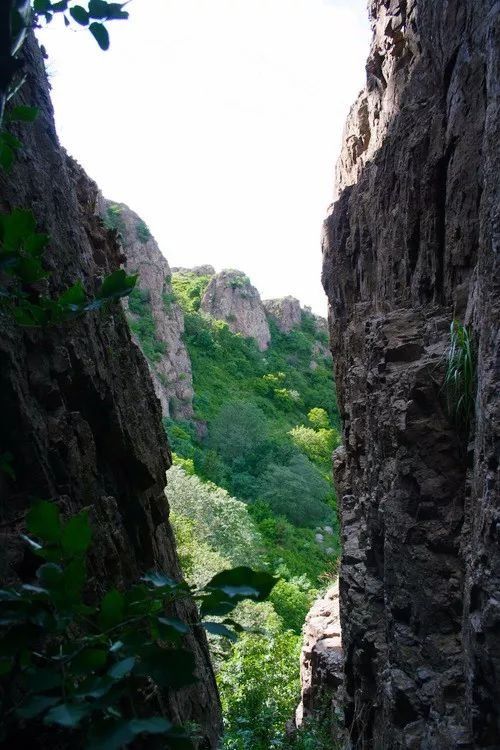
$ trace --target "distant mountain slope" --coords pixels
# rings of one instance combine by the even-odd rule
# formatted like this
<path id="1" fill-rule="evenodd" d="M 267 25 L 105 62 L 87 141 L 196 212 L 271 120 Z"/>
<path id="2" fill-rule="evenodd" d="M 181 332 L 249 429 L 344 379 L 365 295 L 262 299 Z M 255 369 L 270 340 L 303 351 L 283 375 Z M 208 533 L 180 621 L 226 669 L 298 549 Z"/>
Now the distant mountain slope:
<path id="1" fill-rule="evenodd" d="M 126 259 L 125 265 L 128 273 L 139 273 L 138 286 L 124 303 L 133 337 L 145 355 L 152 377 L 156 393 L 161 403 L 164 416 L 187 418 L 192 416 L 193 391 L 190 359 L 183 341 L 184 317 L 181 309 L 174 299 L 171 287 L 171 271 L 169 265 L 144 221 L 125 205 L 101 199 L 100 210 L 106 224 L 118 232 Z"/>

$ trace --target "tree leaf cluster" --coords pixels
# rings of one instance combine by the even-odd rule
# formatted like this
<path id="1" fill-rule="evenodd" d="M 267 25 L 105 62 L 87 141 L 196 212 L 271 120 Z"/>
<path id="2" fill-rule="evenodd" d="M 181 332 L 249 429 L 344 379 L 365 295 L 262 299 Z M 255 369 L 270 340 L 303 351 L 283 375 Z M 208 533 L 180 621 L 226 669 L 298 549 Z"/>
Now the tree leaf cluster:
<path id="1" fill-rule="evenodd" d="M 197 590 L 158 571 L 148 572 L 137 584 L 126 590 L 111 589 L 96 600 L 88 596 L 89 581 L 86 566 L 86 554 L 93 538 L 87 511 L 63 520 L 56 504 L 46 501 L 37 501 L 26 516 L 27 534 L 23 537 L 36 557 L 41 559 L 34 582 L 0 590 L 0 709 L 3 738 L 8 741 L 29 723 L 40 724 L 78 735 L 91 750 L 127 747 L 139 737 L 161 736 L 169 748 L 193 748 L 188 732 L 159 715 L 144 716 L 140 696 L 152 685 L 159 689 L 178 690 L 196 682 L 194 655 L 185 645 L 185 638 L 192 628 L 202 624 L 208 631 L 234 640 L 236 636 L 230 620 L 219 623 L 212 620 L 184 622 L 175 614 L 175 603 L 188 596 L 199 600 L 202 617 L 231 612 L 238 603 L 246 599 L 261 601 L 268 596 L 276 582 L 275 577 L 241 566 L 215 575 L 204 588 Z"/>
<path id="2" fill-rule="evenodd" d="M 48 236 L 37 231 L 35 219 L 31 211 L 24 209 L 15 209 L 0 216 L 0 306 L 11 313 L 16 322 L 23 326 L 42 326 L 52 324 L 60 324 L 78 317 L 85 313 L 98 309 L 129 294 L 133 289 L 138 277 L 134 275 L 127 275 L 123 269 L 118 269 L 104 278 L 94 298 L 89 298 L 79 281 L 55 297 L 51 297 L 40 292 L 36 286 L 50 275 L 44 268 L 42 255 L 49 242 Z"/>

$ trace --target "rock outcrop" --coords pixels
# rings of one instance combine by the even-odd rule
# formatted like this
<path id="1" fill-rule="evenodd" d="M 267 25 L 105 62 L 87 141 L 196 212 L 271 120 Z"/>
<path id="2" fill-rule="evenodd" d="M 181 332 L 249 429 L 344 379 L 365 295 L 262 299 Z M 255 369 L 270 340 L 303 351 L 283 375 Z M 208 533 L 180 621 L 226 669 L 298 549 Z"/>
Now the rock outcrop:
<path id="1" fill-rule="evenodd" d="M 288 333 L 295 328 L 300 326 L 302 318 L 302 312 L 299 300 L 290 295 L 283 298 L 264 300 L 263 302 L 267 315 L 275 321 L 277 326 L 281 332 Z"/>
<path id="2" fill-rule="evenodd" d="M 374 32 L 365 88 L 350 114 L 337 171 L 337 199 L 325 223 L 323 280 L 330 304 L 331 335 L 339 403 L 344 425 L 345 455 L 337 457 L 336 481 L 341 508 L 343 552 L 340 576 L 341 623 L 345 660 L 345 720 L 352 748 L 498 748 L 500 744 L 500 573 L 498 464 L 499 450 L 498 376 L 499 310 L 498 270 L 500 4 L 491 0 L 371 0 L 369 7 Z M 443 387 L 450 326 L 454 317 L 471 327 L 476 361 L 475 415 L 470 430 L 458 423 L 445 402 Z"/>
<path id="3" fill-rule="evenodd" d="M 145 350 L 140 334 L 133 332 L 140 328 L 139 316 L 132 311 L 133 306 L 126 298 L 123 303 L 128 313 L 135 343 L 144 351 L 156 392 L 161 403 L 164 416 L 185 419 L 193 417 L 193 390 L 191 364 L 182 336 L 184 331 L 184 315 L 172 292 L 170 266 L 142 219 L 125 205 L 106 200 L 100 204 L 100 213 L 106 220 L 108 211 L 118 225 L 120 239 L 126 259 L 125 265 L 127 273 L 139 273 L 137 289 L 146 295 L 141 306 L 147 315 L 151 315 L 154 328 L 154 338 L 160 345 L 156 354 Z"/>
<path id="4" fill-rule="evenodd" d="M 255 340 L 259 349 L 263 351 L 268 348 L 271 337 L 265 310 L 258 291 L 250 282 L 247 276 L 238 270 L 224 270 L 212 277 L 206 289 L 201 302 L 201 309 L 214 318 L 226 321 L 229 327 L 233 333 L 239 333 Z"/>
<path id="5" fill-rule="evenodd" d="M 295 722 L 298 727 L 319 708 L 323 709 L 326 701 L 332 702 L 338 713 L 332 725 L 338 724 L 341 719 L 343 672 L 343 661 L 341 631 L 339 609 L 339 590 L 337 581 L 324 595 L 315 601 L 308 614 L 303 629 L 303 645 L 301 653 L 301 701 L 296 712 Z"/>
<path id="6" fill-rule="evenodd" d="M 95 536 L 90 562 L 91 581 L 98 591 L 135 582 L 147 569 L 158 568 L 177 578 L 181 575 L 164 495 L 165 472 L 171 461 L 157 402 L 144 358 L 131 340 L 124 311 L 118 303 L 108 310 L 88 314 L 66 325 L 23 329 L 1 312 L 0 363 L 0 450 L 12 453 L 15 477 L 0 472 L 1 581 L 32 578 L 36 564 L 19 537 L 32 497 L 51 498 L 66 515 L 88 507 Z M 2 212 L 17 207 L 30 207 L 39 226 L 51 238 L 43 260 L 50 274 L 46 284 L 54 294 L 79 280 L 90 295 L 96 291 L 102 276 L 117 268 L 123 259 L 118 244 L 96 215 L 98 189 L 77 164 L 69 159 L 58 143 L 41 53 L 31 35 L 23 49 L 28 79 L 21 92 L 22 102 L 38 106 L 39 114 L 32 126 L 22 128 L 22 149 L 9 176 L 0 175 L 0 201 Z M 186 639 L 196 656 L 199 682 L 190 689 L 161 695 L 161 710 L 175 721 L 193 721 L 201 725 L 201 748 L 215 748 L 221 727 L 219 703 L 205 637 L 198 632 Z M 180 617 L 191 618 L 194 605 L 188 602 L 178 606 Z M 53 746 L 62 747 L 61 733 L 57 733 Z M 21 748 L 24 739 L 16 738 Z"/>

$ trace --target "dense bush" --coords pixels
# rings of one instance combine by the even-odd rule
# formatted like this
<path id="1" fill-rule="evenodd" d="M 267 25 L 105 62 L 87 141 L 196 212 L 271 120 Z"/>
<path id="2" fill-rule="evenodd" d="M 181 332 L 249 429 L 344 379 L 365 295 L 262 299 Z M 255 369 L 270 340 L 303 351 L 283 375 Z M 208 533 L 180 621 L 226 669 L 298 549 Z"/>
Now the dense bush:
<path id="1" fill-rule="evenodd" d="M 154 363 L 160 361 L 166 352 L 166 344 L 157 338 L 156 327 L 151 308 L 149 291 L 143 289 L 135 288 L 129 297 L 129 311 L 133 314 L 129 318 L 129 326 L 136 336 L 144 354 L 150 362 Z"/>
<path id="2" fill-rule="evenodd" d="M 261 477 L 258 484 L 258 496 L 265 501 L 276 515 L 282 515 L 298 526 L 313 526 L 329 520 L 332 515 L 332 509 L 326 504 L 331 492 L 329 484 L 310 460 L 303 456 L 298 455 L 293 457 L 288 465 L 270 464 Z"/>

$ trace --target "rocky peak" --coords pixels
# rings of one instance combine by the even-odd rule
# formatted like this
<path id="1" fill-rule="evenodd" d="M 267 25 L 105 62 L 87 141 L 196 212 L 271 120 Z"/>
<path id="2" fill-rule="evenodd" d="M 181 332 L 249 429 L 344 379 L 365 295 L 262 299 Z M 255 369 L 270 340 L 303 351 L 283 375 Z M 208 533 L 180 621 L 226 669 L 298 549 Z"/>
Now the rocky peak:
<path id="1" fill-rule="evenodd" d="M 184 330 L 184 317 L 180 306 L 175 302 L 171 286 L 171 270 L 157 243 L 145 223 L 138 215 L 125 205 L 101 199 L 99 211 L 107 224 L 118 231 L 126 258 L 126 269 L 128 273 L 138 273 L 139 277 L 136 290 L 123 302 L 135 343 L 140 347 L 146 358 L 157 396 L 161 403 L 164 416 L 183 418 L 192 418 L 193 385 L 190 360 L 182 338 Z"/>
<path id="2" fill-rule="evenodd" d="M 245 274 L 238 270 L 228 269 L 216 274 L 211 278 L 201 302 L 201 309 L 206 313 L 214 318 L 226 321 L 233 333 L 240 333 L 244 336 L 254 338 L 260 350 L 263 351 L 267 349 L 271 338 L 270 331 L 264 307 L 258 291 L 251 283 L 249 279 Z"/>
<path id="3" fill-rule="evenodd" d="M 205 263 L 204 265 L 196 266 L 191 268 L 181 267 L 172 267 L 172 273 L 187 274 L 191 274 L 197 276 L 212 276 L 216 274 L 214 267 Z"/>
<path id="4" fill-rule="evenodd" d="M 273 319 L 281 332 L 288 333 L 294 328 L 300 326 L 302 317 L 302 312 L 299 300 L 290 295 L 282 298 L 264 300 L 263 305 L 269 317 Z"/>

